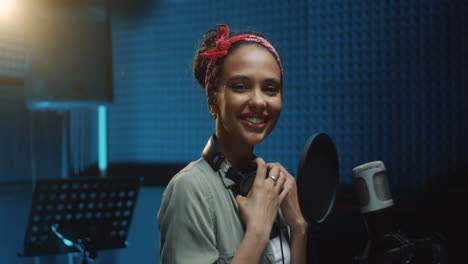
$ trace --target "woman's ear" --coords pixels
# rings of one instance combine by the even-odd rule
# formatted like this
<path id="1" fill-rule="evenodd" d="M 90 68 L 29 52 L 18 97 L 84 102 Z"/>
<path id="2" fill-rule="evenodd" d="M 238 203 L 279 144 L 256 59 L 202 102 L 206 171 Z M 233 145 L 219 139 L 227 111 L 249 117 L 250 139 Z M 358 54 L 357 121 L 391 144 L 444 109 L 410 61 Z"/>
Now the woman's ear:
<path id="1" fill-rule="evenodd" d="M 218 109 L 217 106 L 216 98 L 215 94 L 212 94 L 207 97 L 207 103 L 209 111 L 211 114 L 214 120 L 216 120 L 218 112 L 217 109 Z"/>

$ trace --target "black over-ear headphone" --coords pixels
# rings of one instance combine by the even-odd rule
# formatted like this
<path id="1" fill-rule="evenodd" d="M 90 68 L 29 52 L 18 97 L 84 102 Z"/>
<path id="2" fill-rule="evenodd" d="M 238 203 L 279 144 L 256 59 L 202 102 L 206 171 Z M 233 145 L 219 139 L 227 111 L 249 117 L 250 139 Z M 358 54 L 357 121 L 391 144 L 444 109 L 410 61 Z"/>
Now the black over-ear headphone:
<path id="1" fill-rule="evenodd" d="M 256 176 L 257 164 L 252 162 L 238 168 L 230 167 L 226 173 L 226 177 L 234 181 L 234 186 L 230 188 L 234 195 L 234 196 L 239 195 L 246 196 L 249 192 L 252 186 Z M 218 172 L 221 165 L 225 158 L 223 154 L 218 150 L 214 141 L 216 135 L 212 135 L 209 140 L 205 148 L 202 153 L 202 157 L 206 160 L 213 169 Z M 283 244 L 279 225 L 276 220 L 274 227 L 270 236 L 270 239 L 279 235 L 280 241 L 281 253 L 282 257 L 282 261 L 284 264 L 284 259 Z M 265 177 L 267 177 L 269 173 L 269 169 L 268 168 Z"/>
<path id="2" fill-rule="evenodd" d="M 226 177 L 234 181 L 235 185 L 231 189 L 233 192 L 234 196 L 239 195 L 246 196 L 250 190 L 253 184 L 256 174 L 257 164 L 252 162 L 245 165 L 239 168 L 230 167 L 226 173 Z M 214 142 L 215 134 L 210 139 L 207 145 L 203 151 L 202 156 L 210 165 L 217 172 L 225 158 L 223 154 L 218 150 Z"/>

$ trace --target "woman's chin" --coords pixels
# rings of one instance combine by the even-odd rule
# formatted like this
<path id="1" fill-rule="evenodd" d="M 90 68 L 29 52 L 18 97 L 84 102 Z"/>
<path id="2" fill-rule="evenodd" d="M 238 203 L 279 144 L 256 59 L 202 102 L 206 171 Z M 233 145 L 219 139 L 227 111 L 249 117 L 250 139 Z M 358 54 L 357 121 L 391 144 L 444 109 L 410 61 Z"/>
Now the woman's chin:
<path id="1" fill-rule="evenodd" d="M 243 137 L 245 142 L 249 145 L 253 146 L 261 143 L 266 137 L 266 135 L 262 133 L 261 134 L 255 133 L 249 133 L 245 135 L 243 135 Z"/>

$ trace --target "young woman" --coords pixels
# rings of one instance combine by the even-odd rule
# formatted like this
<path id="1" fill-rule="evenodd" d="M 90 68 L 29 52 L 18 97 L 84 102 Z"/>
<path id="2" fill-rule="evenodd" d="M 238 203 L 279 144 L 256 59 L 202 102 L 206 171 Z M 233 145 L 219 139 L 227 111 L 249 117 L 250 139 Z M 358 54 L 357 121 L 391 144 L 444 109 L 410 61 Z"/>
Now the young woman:
<path id="1" fill-rule="evenodd" d="M 305 263 L 306 255 L 306 236 L 307 224 L 299 208 L 295 179 L 278 163 L 267 163 L 253 154 L 254 147 L 265 139 L 274 128 L 279 117 L 282 107 L 283 76 L 280 57 L 272 45 L 263 37 L 256 33 L 230 33 L 227 25 L 218 25 L 218 31 L 210 30 L 205 34 L 201 47 L 196 53 L 194 63 L 194 75 L 199 84 L 205 89 L 208 107 L 216 123 L 215 134 L 211 137 L 202 153 L 202 158 L 189 164 L 174 177 L 166 188 L 158 216 L 158 222 L 161 235 L 160 245 L 161 263 Z M 252 179 L 245 175 L 252 171 Z M 246 171 L 246 166 L 250 166 L 250 170 Z"/>

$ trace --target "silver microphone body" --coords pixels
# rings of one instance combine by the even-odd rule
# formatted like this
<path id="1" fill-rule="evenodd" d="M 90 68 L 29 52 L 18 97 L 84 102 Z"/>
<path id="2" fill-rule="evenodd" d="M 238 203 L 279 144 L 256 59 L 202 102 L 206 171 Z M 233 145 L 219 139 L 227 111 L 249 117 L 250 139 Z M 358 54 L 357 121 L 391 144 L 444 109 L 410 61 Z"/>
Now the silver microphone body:
<path id="1" fill-rule="evenodd" d="M 357 193 L 359 199 L 361 211 L 364 214 L 384 209 L 393 206 L 394 204 L 390 191 L 386 174 L 386 169 L 384 163 L 381 161 L 373 161 L 356 167 L 351 170 L 356 183 Z"/>

